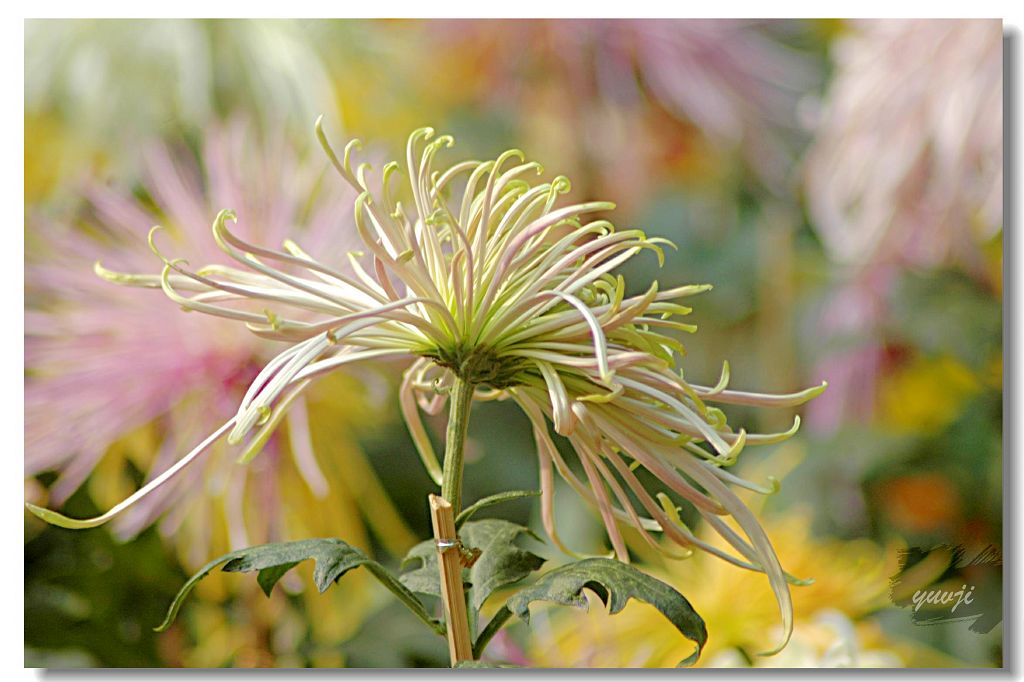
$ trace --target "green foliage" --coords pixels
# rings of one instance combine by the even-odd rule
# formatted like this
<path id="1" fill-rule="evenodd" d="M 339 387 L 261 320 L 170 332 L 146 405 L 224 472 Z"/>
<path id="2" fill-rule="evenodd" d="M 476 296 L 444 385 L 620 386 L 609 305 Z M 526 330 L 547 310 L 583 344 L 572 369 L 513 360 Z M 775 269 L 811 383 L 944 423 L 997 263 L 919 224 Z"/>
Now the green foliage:
<path id="1" fill-rule="evenodd" d="M 964 275 L 951 271 L 939 271 L 926 273 L 901 273 L 891 296 L 891 309 L 884 325 L 889 336 L 931 355 L 949 355 L 976 370 L 982 368 L 999 354 L 1002 343 L 1002 301 L 985 288 Z"/>
<path id="2" fill-rule="evenodd" d="M 268 597 L 273 587 L 286 572 L 302 561 L 312 559 L 316 562 L 313 578 L 318 591 L 322 593 L 349 570 L 370 561 L 363 553 L 340 540 L 328 538 L 269 544 L 240 551 L 223 566 L 223 572 L 244 572 L 259 571 L 257 581 Z"/>
<path id="3" fill-rule="evenodd" d="M 704 622 L 683 595 L 670 586 L 630 566 L 612 559 L 592 558 L 569 564 L 551 571 L 534 584 L 523 589 L 508 600 L 507 609 L 529 623 L 529 605 L 535 601 L 546 601 L 587 609 L 587 602 L 582 593 L 584 587 L 594 591 L 614 615 L 622 610 L 630 598 L 645 602 L 655 607 L 686 637 L 696 644 L 696 652 L 678 665 L 691 665 L 697 661 L 707 639 L 707 632 Z"/>
<path id="4" fill-rule="evenodd" d="M 156 634 L 148 627 L 162 618 L 167 604 L 185 578 L 173 556 L 163 546 L 154 528 L 144 532 L 131 543 L 120 542 L 104 531 L 81 533 L 52 527 L 38 528 L 34 521 L 25 524 L 24 569 L 24 624 L 25 666 L 47 668 L 154 668 L 167 664 Z M 69 501 L 65 509 L 84 516 L 96 512 L 83 489 Z"/>
<path id="5" fill-rule="evenodd" d="M 369 614 L 352 637 L 338 644 L 348 668 L 448 668 L 450 664 L 448 647 L 445 639 L 428 629 L 403 606 L 391 600 Z"/>
<path id="6" fill-rule="evenodd" d="M 511 491 L 494 494 L 479 500 L 463 510 L 455 519 L 455 526 L 458 531 L 476 512 L 487 507 L 522 498 L 539 496 L 541 491 L 532 491 L 521 490 L 519 491 Z"/>
<path id="7" fill-rule="evenodd" d="M 460 532 L 460 538 L 464 546 L 481 550 L 480 556 L 472 566 L 464 571 L 464 581 L 472 590 L 471 607 L 478 610 L 495 590 L 523 579 L 544 564 L 544 559 L 515 545 L 515 539 L 524 534 L 536 537 L 528 528 L 507 521 L 495 519 L 486 520 L 465 523 Z M 403 561 L 403 566 L 419 561 L 419 566 L 401 575 L 401 581 L 408 588 L 417 593 L 440 596 L 440 582 L 436 547 L 432 539 L 415 545 Z"/>
<path id="8" fill-rule="evenodd" d="M 478 636 L 473 647 L 474 656 L 479 657 L 492 638 L 508 621 L 513 614 L 529 623 L 529 605 L 538 600 L 585 608 L 587 603 L 581 592 L 585 587 L 594 590 L 613 614 L 619 612 L 631 598 L 650 604 L 659 610 L 683 635 L 696 644 L 695 653 L 679 665 L 693 664 L 699 657 L 707 638 L 705 624 L 686 599 L 672 587 L 630 566 L 611 559 L 587 559 L 552 570 L 533 584 L 523 588 L 509 599 Z M 459 535 L 464 547 L 481 550 L 476 562 L 464 570 L 464 582 L 469 589 L 468 606 L 476 612 L 496 590 L 524 579 L 542 566 L 544 559 L 517 546 L 514 542 L 523 534 L 535 537 L 528 528 L 504 520 L 488 519 L 465 523 Z M 417 544 L 403 561 L 403 566 L 419 564 L 401 575 L 401 582 L 413 592 L 441 597 L 437 550 L 433 539 Z"/>
<path id="9" fill-rule="evenodd" d="M 424 622 L 440 634 L 444 633 L 444 627 L 429 616 L 421 602 L 392 574 L 380 564 L 366 556 L 363 552 L 338 539 L 322 538 L 280 543 L 272 543 L 235 551 L 214 559 L 203 567 L 185 583 L 171 604 L 164 622 L 155 629 L 159 632 L 166 630 L 172 623 L 184 600 L 199 581 L 223 563 L 223 572 L 245 572 L 258 571 L 257 582 L 268 597 L 274 586 L 287 571 L 303 561 L 310 559 L 315 560 L 314 582 L 318 590 L 322 593 L 351 569 L 364 566 Z"/>

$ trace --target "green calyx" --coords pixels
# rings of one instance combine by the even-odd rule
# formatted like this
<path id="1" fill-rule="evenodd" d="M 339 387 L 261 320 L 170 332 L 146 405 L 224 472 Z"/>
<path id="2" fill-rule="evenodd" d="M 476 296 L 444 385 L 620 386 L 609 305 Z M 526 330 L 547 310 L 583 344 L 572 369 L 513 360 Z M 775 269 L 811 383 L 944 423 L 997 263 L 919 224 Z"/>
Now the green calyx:
<path id="1" fill-rule="evenodd" d="M 426 354 L 439 365 L 449 369 L 459 378 L 468 383 L 475 385 L 485 385 L 498 389 L 508 388 L 522 382 L 516 378 L 526 367 L 526 362 L 521 358 L 498 355 L 493 349 L 476 347 L 472 348 L 458 347 L 456 348 L 438 348 L 435 352 Z"/>

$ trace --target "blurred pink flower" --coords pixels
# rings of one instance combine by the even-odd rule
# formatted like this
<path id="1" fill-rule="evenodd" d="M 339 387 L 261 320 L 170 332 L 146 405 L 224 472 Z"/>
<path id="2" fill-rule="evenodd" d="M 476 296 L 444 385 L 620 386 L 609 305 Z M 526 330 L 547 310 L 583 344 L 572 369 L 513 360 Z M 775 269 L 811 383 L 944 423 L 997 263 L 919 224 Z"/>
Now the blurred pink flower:
<path id="1" fill-rule="evenodd" d="M 853 33 L 837 42 L 835 53 L 837 73 L 828 92 L 806 168 L 807 198 L 814 224 L 831 256 L 841 262 L 859 265 L 884 261 L 926 267 L 958 264 L 975 271 L 984 267 L 978 246 L 998 234 L 1002 226 L 1002 33 L 1000 20 L 874 20 L 855 23 Z"/>
<path id="2" fill-rule="evenodd" d="M 140 151 L 144 159 L 143 190 L 136 193 L 87 180 L 80 226 L 39 216 L 31 220 L 26 268 L 26 476 L 52 470 L 61 474 L 51 489 L 51 501 L 60 503 L 79 487 L 115 441 L 135 429 L 158 419 L 162 440 L 146 477 L 154 478 L 234 411 L 246 388 L 272 354 L 268 343 L 224 320 L 182 314 L 160 289 L 140 292 L 113 285 L 94 274 L 94 262 L 121 272 L 150 269 L 153 258 L 145 240 L 148 229 L 157 223 L 169 227 L 180 252 L 197 262 L 211 261 L 217 252 L 209 227 L 220 206 L 233 206 L 244 219 L 246 239 L 277 244 L 290 235 L 345 267 L 347 245 L 354 245 L 351 207 L 355 193 L 333 182 L 320 182 L 327 164 L 302 158 L 280 138 L 274 143 L 257 142 L 252 129 L 238 121 L 209 130 L 200 147 L 201 167 L 191 151 L 154 144 Z M 303 405 L 291 412 L 288 449 L 272 441 L 260 463 L 238 468 L 230 452 L 205 460 L 119 518 L 115 529 L 123 536 L 133 536 L 170 508 L 163 531 L 172 533 L 184 514 L 178 503 L 192 488 L 212 487 L 223 492 L 232 546 L 266 538 L 249 538 L 241 507 L 243 485 L 227 485 L 227 480 L 246 481 L 264 492 L 268 506 L 276 502 L 275 472 L 281 457 L 294 456 L 296 467 L 316 497 L 326 495 L 327 482 L 311 450 Z M 268 536 L 276 514 L 260 514 L 266 526 L 253 534 Z"/>
<path id="3" fill-rule="evenodd" d="M 814 370 L 829 378 L 831 389 L 807 407 L 807 419 L 811 429 L 821 433 L 833 433 L 849 421 L 865 423 L 873 416 L 877 399 L 877 384 L 882 372 L 886 354 L 881 335 L 881 324 L 884 318 L 886 294 L 893 278 L 892 268 L 865 271 L 862 278 L 831 291 L 822 306 L 815 333 L 825 348 L 834 349 L 819 360 Z"/>
<path id="4" fill-rule="evenodd" d="M 833 388 L 809 409 L 810 427 L 828 433 L 839 426 L 839 416 L 872 417 L 877 381 L 886 354 L 879 329 L 887 314 L 887 298 L 898 273 L 903 268 L 959 267 L 988 285 L 995 276 L 983 246 L 1002 230 L 1002 33 L 1000 20 L 867 20 L 854 23 L 852 31 L 835 45 L 836 73 L 821 110 L 814 142 L 806 158 L 805 187 L 811 219 L 830 257 L 848 268 L 826 305 L 819 323 L 824 345 L 840 348 L 822 360 L 816 371 L 829 375 Z"/>
<path id="5" fill-rule="evenodd" d="M 637 19 L 459 21 L 451 32 L 440 33 L 449 44 L 478 39 L 485 43 L 493 58 L 484 64 L 486 86 L 482 92 L 501 106 L 520 106 L 524 126 L 550 128 L 563 119 L 561 131 L 549 130 L 556 148 L 576 142 L 580 147 L 572 153 L 578 156 L 600 155 L 589 160 L 597 174 L 614 176 L 612 182 L 625 183 L 632 189 L 643 189 L 643 179 L 649 175 L 651 158 L 664 158 L 672 147 L 686 146 L 682 130 L 672 130 L 667 137 L 656 132 L 656 119 L 637 120 L 659 109 L 676 119 L 695 126 L 714 147 L 740 154 L 771 189 L 781 189 L 789 178 L 793 154 L 786 136 L 798 131 L 797 108 L 800 99 L 819 79 L 807 56 L 777 40 L 778 34 L 798 26 L 792 22 L 727 20 Z M 564 105 L 549 121 L 528 92 L 549 83 L 555 92 L 545 100 L 545 105 Z"/>

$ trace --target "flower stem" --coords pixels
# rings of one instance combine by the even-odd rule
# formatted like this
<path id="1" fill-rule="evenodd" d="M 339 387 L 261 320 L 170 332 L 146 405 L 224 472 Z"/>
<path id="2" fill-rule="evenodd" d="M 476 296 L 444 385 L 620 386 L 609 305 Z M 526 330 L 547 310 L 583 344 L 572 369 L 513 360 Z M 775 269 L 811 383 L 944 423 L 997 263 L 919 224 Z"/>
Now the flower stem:
<path id="1" fill-rule="evenodd" d="M 443 464 L 441 498 L 431 495 L 430 502 L 435 539 L 438 543 L 456 541 L 457 533 L 454 520 L 461 508 L 464 451 L 473 394 L 475 385 L 455 376 L 451 389 L 449 401 L 449 419 L 447 427 L 445 455 Z M 467 607 L 462 579 L 462 562 L 458 551 L 453 547 L 443 547 L 438 544 L 438 559 L 447 627 L 447 635 L 452 667 L 465 660 L 473 660 L 472 645 Z"/>
<path id="2" fill-rule="evenodd" d="M 507 606 L 503 605 L 480 634 L 473 646 L 473 655 L 474 659 L 479 659 L 488 643 L 500 630 L 511 617 L 512 613 Z"/>
<path id="3" fill-rule="evenodd" d="M 455 376 L 451 389 L 445 451 L 442 474 L 442 497 L 450 503 L 456 516 L 461 512 L 464 449 L 472 401 L 475 385 Z"/>

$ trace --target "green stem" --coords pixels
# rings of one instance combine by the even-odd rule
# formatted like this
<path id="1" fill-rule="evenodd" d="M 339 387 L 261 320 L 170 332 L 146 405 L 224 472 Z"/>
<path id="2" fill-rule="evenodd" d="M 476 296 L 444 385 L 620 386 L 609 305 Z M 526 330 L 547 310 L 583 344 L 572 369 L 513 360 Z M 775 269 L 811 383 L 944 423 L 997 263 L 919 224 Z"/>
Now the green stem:
<path id="1" fill-rule="evenodd" d="M 493 637 L 509 619 L 513 615 L 507 606 L 502 606 L 480 634 L 473 646 L 473 653 L 474 659 L 479 659 L 487 645 Z"/>
<path id="2" fill-rule="evenodd" d="M 370 561 L 363 565 L 388 589 L 404 603 L 413 613 L 438 634 L 444 636 L 446 632 L 446 625 L 430 616 L 420 600 L 391 573 L 377 562 Z"/>
<path id="3" fill-rule="evenodd" d="M 457 530 L 461 528 L 463 524 L 471 518 L 474 513 L 484 508 L 505 502 L 526 497 L 541 495 L 541 491 L 528 491 L 519 490 L 504 492 L 489 496 L 481 499 L 471 505 L 458 514 L 455 520 L 455 525 Z"/>
<path id="4" fill-rule="evenodd" d="M 442 497 L 450 503 L 456 516 L 460 513 L 461 507 L 464 450 L 468 427 L 471 406 L 475 385 L 455 376 L 451 389 L 445 451 L 442 474 Z"/>
<path id="5" fill-rule="evenodd" d="M 473 395 L 475 385 L 456 376 L 451 387 L 449 399 L 449 418 L 447 426 L 446 443 L 442 472 L 442 481 L 441 496 L 451 505 L 453 515 L 458 516 L 461 510 L 464 452 Z M 468 632 L 453 634 L 458 635 L 464 634 L 467 641 L 471 641 L 472 633 L 475 628 L 475 614 L 470 601 L 467 599 Z M 467 593 L 449 596 L 454 599 L 469 597 Z M 452 632 L 448 632 L 448 638 L 454 637 Z"/>

